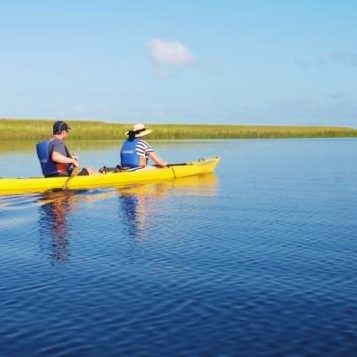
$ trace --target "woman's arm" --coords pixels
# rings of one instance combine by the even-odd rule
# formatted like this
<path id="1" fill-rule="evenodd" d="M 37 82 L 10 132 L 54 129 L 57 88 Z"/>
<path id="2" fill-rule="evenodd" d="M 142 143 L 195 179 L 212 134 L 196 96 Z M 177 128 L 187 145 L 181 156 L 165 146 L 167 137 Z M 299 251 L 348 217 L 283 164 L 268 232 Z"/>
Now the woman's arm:
<path id="1" fill-rule="evenodd" d="M 154 153 L 156 152 L 149 152 L 147 155 L 152 159 L 155 164 L 161 167 L 163 167 L 167 166 L 168 163 L 160 158 Z"/>

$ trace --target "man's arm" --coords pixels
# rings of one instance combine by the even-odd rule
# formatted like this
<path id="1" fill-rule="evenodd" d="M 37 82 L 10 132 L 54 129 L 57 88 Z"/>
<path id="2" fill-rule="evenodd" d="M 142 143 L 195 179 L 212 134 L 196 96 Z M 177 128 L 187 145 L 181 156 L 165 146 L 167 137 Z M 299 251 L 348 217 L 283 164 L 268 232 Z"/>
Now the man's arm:
<path id="1" fill-rule="evenodd" d="M 53 151 L 51 157 L 52 161 L 57 162 L 55 163 L 72 164 L 76 167 L 79 167 L 78 161 L 73 158 L 69 158 L 63 155 L 56 151 Z"/>

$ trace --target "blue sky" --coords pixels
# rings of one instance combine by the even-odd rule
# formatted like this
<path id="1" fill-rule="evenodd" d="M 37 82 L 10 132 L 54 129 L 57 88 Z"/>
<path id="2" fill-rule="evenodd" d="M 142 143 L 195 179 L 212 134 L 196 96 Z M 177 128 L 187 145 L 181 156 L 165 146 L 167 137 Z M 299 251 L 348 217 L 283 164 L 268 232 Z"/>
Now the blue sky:
<path id="1" fill-rule="evenodd" d="M 31 0 L 0 1 L 0 117 L 91 119 L 120 122 L 176 123 L 275 124 L 316 124 L 357 126 L 357 1 L 302 0 L 298 1 L 169 0 Z"/>

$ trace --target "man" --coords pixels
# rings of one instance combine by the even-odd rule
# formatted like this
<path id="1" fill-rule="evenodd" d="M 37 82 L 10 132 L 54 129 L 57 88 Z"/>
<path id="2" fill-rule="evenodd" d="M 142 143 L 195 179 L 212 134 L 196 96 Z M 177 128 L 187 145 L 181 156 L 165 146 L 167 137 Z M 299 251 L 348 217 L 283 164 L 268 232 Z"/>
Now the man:
<path id="1" fill-rule="evenodd" d="M 53 138 L 50 140 L 41 142 L 37 144 L 37 154 L 40 161 L 42 172 L 45 177 L 53 177 L 70 176 L 71 173 L 74 167 L 79 167 L 78 159 L 76 155 L 71 155 L 64 142 L 65 139 L 69 134 L 70 127 L 63 121 L 56 121 L 53 126 Z M 95 173 L 91 168 L 83 168 L 78 175 L 91 175 Z"/>
<path id="2" fill-rule="evenodd" d="M 143 137 L 151 133 L 152 131 L 145 128 L 145 124 L 135 124 L 132 129 L 125 134 L 128 136 L 121 149 L 121 165 L 123 169 L 136 168 L 142 168 L 146 167 L 149 158 L 154 162 L 156 166 L 163 167 L 167 166 L 167 162 L 158 157 L 150 145 L 145 141 L 141 139 Z"/>

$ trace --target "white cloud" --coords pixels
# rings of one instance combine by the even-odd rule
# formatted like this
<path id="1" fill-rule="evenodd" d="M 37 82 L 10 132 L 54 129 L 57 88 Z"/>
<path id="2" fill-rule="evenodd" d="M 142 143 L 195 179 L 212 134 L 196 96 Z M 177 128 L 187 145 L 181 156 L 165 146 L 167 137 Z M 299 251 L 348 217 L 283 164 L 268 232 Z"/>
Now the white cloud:
<path id="1" fill-rule="evenodd" d="M 332 61 L 336 62 L 353 66 L 357 66 L 357 54 L 353 53 L 343 53 L 334 51 L 334 52 L 331 53 L 330 58 Z"/>
<path id="2" fill-rule="evenodd" d="M 159 64 L 180 65 L 188 65 L 194 63 L 194 58 L 190 51 L 185 45 L 178 41 L 172 41 L 157 39 L 158 38 L 149 41 L 149 48 L 151 57 L 153 61 Z"/>
<path id="3" fill-rule="evenodd" d="M 329 54 L 324 58 L 309 60 L 304 59 L 300 58 L 295 58 L 295 62 L 299 65 L 305 67 L 319 67 L 330 64 L 336 63 L 357 67 L 357 54 L 355 53 L 350 53 L 352 52 L 347 53 L 334 51 Z"/>
<path id="4" fill-rule="evenodd" d="M 324 59 L 308 60 L 299 58 L 295 58 L 295 62 L 299 65 L 303 67 L 321 67 L 326 65 L 327 63 L 328 62 Z"/>

